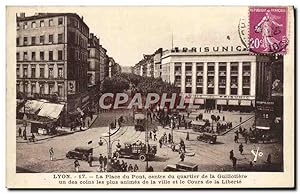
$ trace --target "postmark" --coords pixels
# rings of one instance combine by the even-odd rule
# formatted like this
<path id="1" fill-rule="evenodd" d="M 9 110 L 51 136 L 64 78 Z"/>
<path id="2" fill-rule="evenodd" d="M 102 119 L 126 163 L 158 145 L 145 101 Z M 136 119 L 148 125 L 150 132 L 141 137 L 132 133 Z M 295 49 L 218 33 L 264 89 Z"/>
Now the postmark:
<path id="1" fill-rule="evenodd" d="M 286 54 L 287 50 L 288 41 L 287 34 L 287 9 L 284 7 L 249 7 L 249 48 L 250 52 L 254 53 L 263 54 Z"/>

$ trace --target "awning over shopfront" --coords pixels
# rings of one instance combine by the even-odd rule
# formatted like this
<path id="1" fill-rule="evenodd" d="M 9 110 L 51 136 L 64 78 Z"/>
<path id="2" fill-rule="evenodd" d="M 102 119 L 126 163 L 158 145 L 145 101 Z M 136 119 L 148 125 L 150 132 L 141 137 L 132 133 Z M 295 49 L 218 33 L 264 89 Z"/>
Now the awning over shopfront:
<path id="1" fill-rule="evenodd" d="M 270 120 L 265 119 L 261 119 L 257 118 L 255 122 L 256 128 L 256 129 L 265 130 L 270 130 L 271 122 Z"/>
<path id="2" fill-rule="evenodd" d="M 241 100 L 241 101 L 240 105 L 243 106 L 251 106 L 251 101 L 249 100 Z"/>
<path id="3" fill-rule="evenodd" d="M 64 105 L 60 104 L 49 103 L 45 103 L 42 108 L 38 114 L 38 116 L 46 117 L 54 119 L 57 119 L 62 111 L 64 107 Z"/>
<path id="4" fill-rule="evenodd" d="M 37 111 L 40 110 L 45 103 L 45 102 L 34 100 L 28 100 L 27 102 L 26 100 L 25 107 L 25 113 L 30 114 L 36 114 Z M 24 107 L 25 106 L 21 107 L 19 111 L 20 113 L 24 113 Z"/>
<path id="5" fill-rule="evenodd" d="M 204 99 L 196 98 L 194 104 L 204 104 Z"/>
<path id="6" fill-rule="evenodd" d="M 184 100 L 185 104 L 193 103 L 192 102 L 192 100 L 194 99 L 190 98 L 185 98 L 185 102 Z"/>
<path id="7" fill-rule="evenodd" d="M 217 100 L 217 105 L 227 105 L 227 101 L 225 100 Z"/>
<path id="8" fill-rule="evenodd" d="M 228 105 L 239 105 L 238 100 L 229 100 L 228 103 Z"/>

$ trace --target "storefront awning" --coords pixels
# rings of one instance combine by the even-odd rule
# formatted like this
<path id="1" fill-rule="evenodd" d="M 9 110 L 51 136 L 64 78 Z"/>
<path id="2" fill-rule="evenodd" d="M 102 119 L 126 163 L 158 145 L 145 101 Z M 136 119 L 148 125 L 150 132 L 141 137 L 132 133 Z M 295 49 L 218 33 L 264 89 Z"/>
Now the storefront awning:
<path id="1" fill-rule="evenodd" d="M 238 100 L 229 100 L 228 103 L 228 105 L 239 105 Z"/>
<path id="2" fill-rule="evenodd" d="M 217 100 L 217 105 L 227 105 L 227 101 L 225 100 Z"/>
<path id="3" fill-rule="evenodd" d="M 190 98 L 185 98 L 185 102 L 184 100 L 185 104 L 193 103 L 192 102 L 192 100 L 194 99 Z"/>
<path id="4" fill-rule="evenodd" d="M 243 106 L 251 106 L 251 101 L 249 100 L 241 100 L 241 101 L 240 105 Z"/>
<path id="5" fill-rule="evenodd" d="M 202 99 L 196 98 L 194 104 L 204 104 L 204 99 Z"/>
<path id="6" fill-rule="evenodd" d="M 25 107 L 25 113 L 30 114 L 35 114 L 38 110 L 42 108 L 42 107 L 45 103 L 45 102 L 34 100 L 28 100 L 27 102 L 26 100 Z M 20 108 L 19 112 L 22 113 L 24 113 L 24 106 L 21 108 Z"/>
<path id="7" fill-rule="evenodd" d="M 257 118 L 255 122 L 255 125 L 256 129 L 265 130 L 270 130 L 271 122 L 270 120 L 266 119 Z"/>
<path id="8" fill-rule="evenodd" d="M 57 119 L 62 111 L 64 107 L 64 105 L 60 104 L 49 103 L 45 103 L 42 108 L 38 114 L 38 116 L 46 117 L 54 119 Z"/>

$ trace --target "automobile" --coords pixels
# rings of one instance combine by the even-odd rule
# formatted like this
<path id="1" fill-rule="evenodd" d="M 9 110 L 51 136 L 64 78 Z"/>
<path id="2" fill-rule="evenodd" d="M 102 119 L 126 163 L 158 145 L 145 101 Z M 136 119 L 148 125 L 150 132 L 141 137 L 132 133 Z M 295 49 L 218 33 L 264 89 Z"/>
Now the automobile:
<path id="1" fill-rule="evenodd" d="M 197 140 L 209 143 L 211 144 L 215 144 L 217 139 L 217 135 L 209 133 L 201 133 L 198 137 L 197 135 Z"/>
<path id="2" fill-rule="evenodd" d="M 209 122 L 208 122 L 205 120 L 194 120 L 192 121 L 191 122 L 191 126 L 193 130 L 194 131 L 196 132 L 200 132 L 204 130 L 208 127 L 209 127 Z"/>
<path id="3" fill-rule="evenodd" d="M 145 161 L 154 158 L 157 151 L 157 146 L 148 144 L 148 149 L 147 151 L 147 146 L 146 144 L 139 141 L 132 143 L 124 143 L 124 147 L 122 147 L 117 151 L 116 152 L 116 157 L 120 158 L 124 157 L 125 158 L 131 158 L 138 159 L 142 161 Z"/>
<path id="4" fill-rule="evenodd" d="M 77 147 L 73 150 L 67 152 L 66 157 L 70 159 L 72 159 L 87 160 L 90 153 L 93 157 L 93 148 L 88 146 L 80 146 L 82 147 Z"/>
<path id="5" fill-rule="evenodd" d="M 169 164 L 165 167 L 163 171 L 166 172 L 185 172 L 198 171 L 198 165 L 193 163 L 185 162 L 178 162 L 180 163 L 173 164 Z"/>

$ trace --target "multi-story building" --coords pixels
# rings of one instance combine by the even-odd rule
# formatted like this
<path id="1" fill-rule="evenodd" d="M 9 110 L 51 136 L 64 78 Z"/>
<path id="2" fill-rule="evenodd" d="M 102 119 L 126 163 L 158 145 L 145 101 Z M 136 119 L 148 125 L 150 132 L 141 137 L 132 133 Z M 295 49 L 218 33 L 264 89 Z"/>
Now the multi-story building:
<path id="1" fill-rule="evenodd" d="M 17 33 L 16 42 L 17 46 L 16 57 L 17 91 L 21 92 L 29 98 L 38 98 L 54 100 L 65 104 L 65 111 L 66 115 L 76 112 L 77 108 L 84 109 L 88 106 L 88 100 L 87 87 L 88 79 L 87 75 L 88 65 L 88 47 L 89 28 L 80 16 L 76 14 L 70 13 L 42 13 L 27 17 L 22 13 L 17 18 Z"/>
<path id="2" fill-rule="evenodd" d="M 249 55 L 250 54 L 239 46 L 237 47 L 218 47 L 199 49 L 199 51 L 195 48 L 189 49 L 185 48 L 181 50 L 177 48 L 164 51 L 162 55 L 162 68 L 161 76 L 164 81 L 174 84 L 181 89 L 179 90 L 188 97 L 194 96 L 194 103 L 202 105 L 205 108 L 232 109 L 252 109 L 255 105 L 256 79 L 256 69 L 258 64 L 270 63 L 270 60 L 268 56 Z"/>
<path id="3" fill-rule="evenodd" d="M 154 53 L 153 62 L 154 60 L 154 77 L 156 78 L 161 77 L 162 73 L 162 69 L 161 60 L 163 50 L 164 49 L 160 48 Z"/>
<path id="4" fill-rule="evenodd" d="M 108 65 L 106 62 L 107 52 L 107 51 L 101 44 L 100 47 L 100 82 L 102 82 L 105 78 L 106 76 L 107 78 L 106 72 L 105 72 Z"/>
<path id="5" fill-rule="evenodd" d="M 90 36 L 88 42 L 88 79 L 89 77 L 88 87 L 92 87 L 97 85 L 100 81 L 100 50 L 99 39 L 92 33 L 90 33 Z"/>

